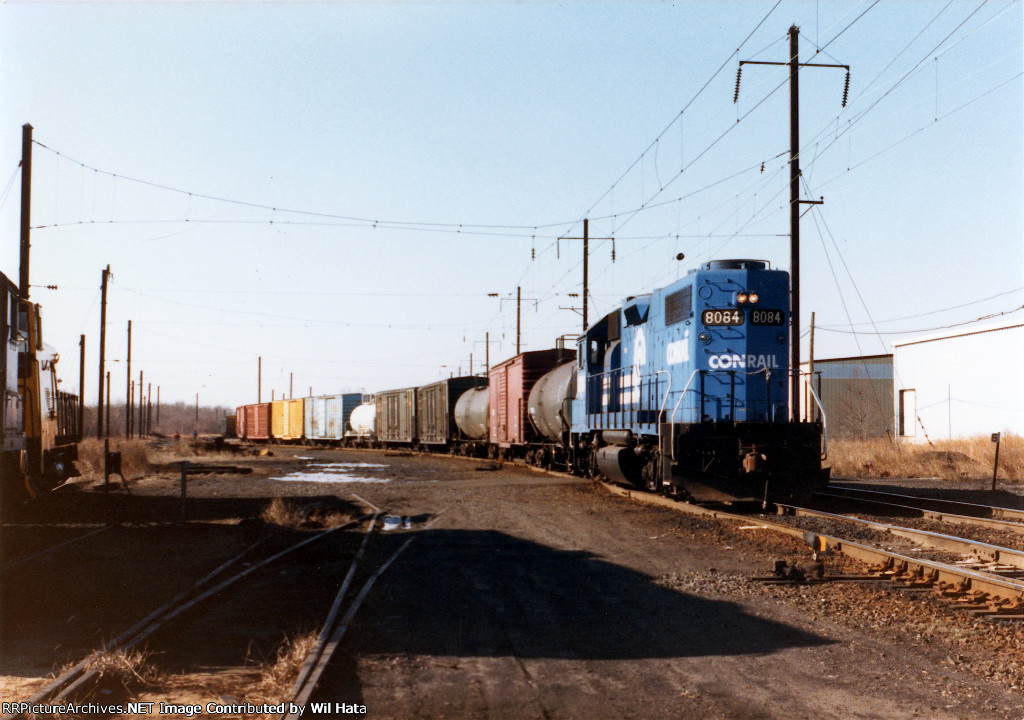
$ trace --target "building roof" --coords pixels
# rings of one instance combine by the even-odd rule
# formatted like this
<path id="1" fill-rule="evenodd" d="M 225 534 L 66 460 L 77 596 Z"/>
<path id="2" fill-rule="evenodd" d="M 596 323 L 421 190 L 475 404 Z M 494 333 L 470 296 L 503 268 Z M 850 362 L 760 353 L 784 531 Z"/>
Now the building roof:
<path id="1" fill-rule="evenodd" d="M 1024 328 L 1024 322 L 1017 320 L 1012 320 L 970 330 L 948 331 L 942 333 L 923 335 L 891 343 L 894 348 L 899 347 L 956 338 L 1020 328 Z"/>

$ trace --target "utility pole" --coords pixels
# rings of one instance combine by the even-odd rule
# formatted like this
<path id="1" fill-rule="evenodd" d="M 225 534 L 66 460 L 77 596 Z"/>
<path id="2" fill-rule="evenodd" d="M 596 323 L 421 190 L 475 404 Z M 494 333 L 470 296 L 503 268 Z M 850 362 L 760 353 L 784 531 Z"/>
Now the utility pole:
<path id="1" fill-rule="evenodd" d="M 521 287 L 517 285 L 517 322 L 516 345 L 516 354 L 519 355 L 520 353 L 521 325 Z"/>
<path id="2" fill-rule="evenodd" d="M 97 414 L 97 438 L 103 438 L 104 383 L 105 357 L 105 339 L 107 292 L 108 281 L 110 274 L 110 268 L 108 264 L 102 273 L 101 296 L 101 317 L 99 359 L 99 370 Z"/>
<path id="3" fill-rule="evenodd" d="M 131 371 L 132 328 L 132 321 L 129 320 L 127 326 L 127 360 L 126 383 L 125 425 L 125 437 L 129 439 L 132 437 L 132 405 L 130 401 Z"/>
<path id="4" fill-rule="evenodd" d="M 21 212 L 20 241 L 20 259 L 19 292 L 21 299 L 28 300 L 29 296 L 29 270 L 30 248 L 32 161 L 33 127 L 29 124 L 24 124 L 23 129 L 22 145 Z"/>
<path id="5" fill-rule="evenodd" d="M 195 416 L 195 426 L 194 435 L 196 436 L 198 435 L 199 415 L 199 394 L 197 391 L 196 395 Z"/>
<path id="6" fill-rule="evenodd" d="M 740 61 L 738 70 L 734 103 L 738 101 L 741 71 L 744 64 L 759 65 L 788 65 L 790 90 L 790 217 L 791 233 L 790 256 L 791 292 L 790 332 L 791 350 L 791 384 L 790 393 L 791 421 L 801 422 L 800 395 L 800 273 L 799 253 L 800 233 L 799 228 L 800 204 L 823 204 L 823 198 L 816 200 L 800 200 L 799 129 L 799 69 L 801 65 L 798 59 L 799 28 L 793 24 L 789 30 L 789 58 L 788 62 Z M 803 63 L 804 67 L 844 68 L 847 72 L 842 105 L 845 108 L 850 76 L 848 65 Z"/>
<path id="7" fill-rule="evenodd" d="M 158 393 L 156 409 L 156 426 L 159 427 L 160 425 L 160 387 L 158 384 Z"/>
<path id="8" fill-rule="evenodd" d="M 146 420 L 145 425 L 146 435 L 148 436 L 151 430 L 152 410 L 152 403 L 151 382 L 147 386 Z"/>
<path id="9" fill-rule="evenodd" d="M 104 437 L 109 439 L 110 429 L 110 374 L 107 370 L 106 375 L 107 386 L 106 391 L 105 427 Z"/>
<path id="10" fill-rule="evenodd" d="M 809 366 L 809 370 L 808 379 L 809 387 L 813 387 L 814 377 L 814 360 L 815 356 L 814 352 L 815 330 L 815 312 L 811 311 L 809 345 L 809 356 L 808 360 Z M 808 392 L 807 405 L 807 417 L 809 421 L 814 422 L 816 414 L 815 406 Z"/>
<path id="11" fill-rule="evenodd" d="M 583 237 L 575 237 L 563 236 L 557 239 L 574 240 L 583 240 L 583 278 L 582 323 L 582 330 L 584 335 L 589 327 L 588 318 L 589 272 L 589 226 L 589 218 L 583 218 Z M 612 258 L 614 263 L 614 237 L 604 237 L 602 238 L 592 238 L 596 240 L 613 240 L 613 251 Z"/>
<path id="12" fill-rule="evenodd" d="M 583 332 L 585 333 L 588 326 L 588 286 L 589 246 L 589 219 L 584 217 L 583 232 L 583 291 L 582 306 Z"/>
<path id="13" fill-rule="evenodd" d="M 137 430 L 136 433 L 139 437 L 142 437 L 143 429 L 143 412 L 145 391 L 144 378 L 144 372 L 140 369 L 138 387 L 138 397 L 139 401 L 138 412 L 138 421 L 136 426 Z"/>
<path id="14" fill-rule="evenodd" d="M 83 333 L 80 337 L 80 364 L 78 418 L 78 434 L 79 438 L 84 437 L 84 406 L 85 390 L 84 386 L 85 372 L 85 336 Z"/>

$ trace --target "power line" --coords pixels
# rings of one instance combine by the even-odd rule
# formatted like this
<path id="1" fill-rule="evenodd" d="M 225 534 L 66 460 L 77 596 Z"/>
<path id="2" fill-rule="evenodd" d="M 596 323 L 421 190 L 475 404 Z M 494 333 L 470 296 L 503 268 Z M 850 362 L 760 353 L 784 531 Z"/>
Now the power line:
<path id="1" fill-rule="evenodd" d="M 1017 313 L 1024 309 L 1024 304 L 1009 310 L 993 313 L 970 320 L 951 324 L 910 330 L 894 331 L 875 331 L 871 334 L 884 335 L 902 335 L 929 332 L 960 327 Z M 855 335 L 866 334 L 855 330 L 844 330 L 829 327 L 819 326 L 818 329 L 829 332 Z"/>
<path id="2" fill-rule="evenodd" d="M 963 308 L 1015 293 L 1024 291 L 1024 286 L 1000 293 L 995 295 L 954 306 L 903 317 L 875 321 L 879 324 L 887 323 L 919 318 Z M 849 327 L 854 327 L 871 323 L 851 323 Z M 820 325 L 816 327 L 823 328 L 834 329 L 835 326 L 824 326 Z"/>
<path id="3" fill-rule="evenodd" d="M 34 139 L 34 144 L 69 161 L 95 173 L 190 197 L 260 210 L 346 221 L 363 226 L 398 228 L 442 228 L 457 232 L 463 229 L 496 229 L 537 230 L 564 227 L 573 223 L 568 221 L 536 225 L 516 225 L 461 223 L 449 223 L 429 221 L 412 221 L 384 220 L 313 211 L 290 209 L 185 190 L 156 182 L 115 173 L 97 168 L 77 160 Z M 283 224 L 288 221 L 279 221 L 273 224 Z"/>

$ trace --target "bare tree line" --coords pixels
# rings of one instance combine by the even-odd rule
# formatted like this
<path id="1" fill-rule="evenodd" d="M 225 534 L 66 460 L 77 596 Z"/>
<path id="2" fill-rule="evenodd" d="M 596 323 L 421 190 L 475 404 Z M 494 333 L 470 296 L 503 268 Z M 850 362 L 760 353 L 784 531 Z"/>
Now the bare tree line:
<path id="1" fill-rule="evenodd" d="M 190 436 L 195 432 L 201 435 L 215 434 L 219 435 L 225 433 L 225 416 L 234 415 L 235 409 L 224 406 L 205 407 L 201 405 L 198 409 L 198 424 L 195 404 L 178 403 L 161 403 L 158 411 L 155 405 L 143 413 L 142 424 L 140 424 L 140 410 L 138 406 L 133 408 L 133 436 L 138 436 L 146 432 L 172 436 L 176 432 L 183 436 Z M 125 403 L 112 403 L 109 412 L 109 437 L 125 437 L 126 418 L 125 413 Z M 85 437 L 96 437 L 96 406 L 85 406 L 83 420 Z"/>

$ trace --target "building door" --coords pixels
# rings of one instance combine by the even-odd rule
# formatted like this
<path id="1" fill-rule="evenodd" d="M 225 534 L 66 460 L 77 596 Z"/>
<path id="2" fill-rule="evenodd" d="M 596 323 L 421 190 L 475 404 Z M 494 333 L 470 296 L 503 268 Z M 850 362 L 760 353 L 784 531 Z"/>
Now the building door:
<path id="1" fill-rule="evenodd" d="M 916 389 L 904 389 L 899 391 L 899 414 L 898 421 L 899 433 L 901 437 L 912 438 L 916 436 Z"/>

